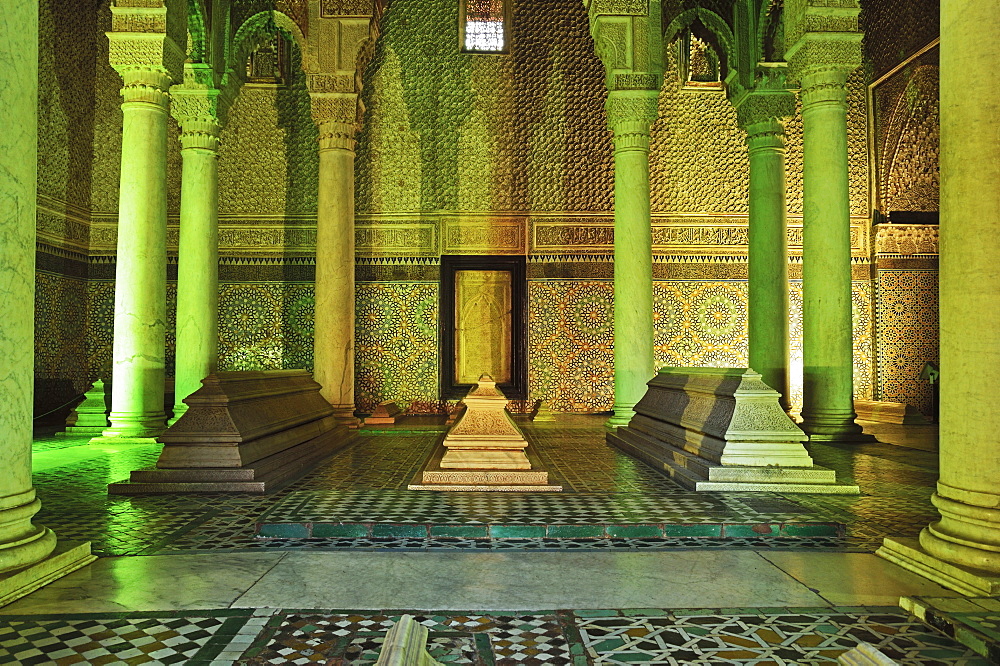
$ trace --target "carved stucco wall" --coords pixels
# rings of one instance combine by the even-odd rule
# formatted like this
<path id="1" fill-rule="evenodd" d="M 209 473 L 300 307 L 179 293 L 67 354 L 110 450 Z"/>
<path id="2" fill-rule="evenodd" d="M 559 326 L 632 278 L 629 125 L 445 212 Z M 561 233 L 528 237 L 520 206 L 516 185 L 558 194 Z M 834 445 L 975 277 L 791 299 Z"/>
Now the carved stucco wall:
<path id="1" fill-rule="evenodd" d="M 245 85 L 234 100 L 227 123 L 222 132 L 219 153 L 219 184 L 220 214 L 232 216 L 228 223 L 253 223 L 254 216 L 315 215 L 318 183 L 317 130 L 310 113 L 310 102 L 297 48 L 290 46 L 292 76 L 286 85 Z"/>
<path id="2" fill-rule="evenodd" d="M 939 36 L 940 0 L 861 0 L 862 12 L 860 18 L 860 25 L 865 34 L 863 45 L 865 58 L 871 72 L 871 80 L 875 80 Z"/>
<path id="3" fill-rule="evenodd" d="M 95 84 L 98 50 L 98 31 L 96 7 L 85 8 L 95 3 L 76 0 L 43 0 L 39 5 L 38 184 L 38 195 L 89 210 L 92 166 Z"/>
<path id="4" fill-rule="evenodd" d="M 578 0 L 542 0 L 516 3 L 512 16 L 510 55 L 471 55 L 458 52 L 458 2 L 395 0 L 385 16 L 375 56 L 366 73 L 363 97 L 368 113 L 358 142 L 357 205 L 359 212 L 378 213 L 405 211 L 610 211 L 613 176 L 610 141 L 604 113 L 603 67 L 594 53 L 585 10 Z"/>

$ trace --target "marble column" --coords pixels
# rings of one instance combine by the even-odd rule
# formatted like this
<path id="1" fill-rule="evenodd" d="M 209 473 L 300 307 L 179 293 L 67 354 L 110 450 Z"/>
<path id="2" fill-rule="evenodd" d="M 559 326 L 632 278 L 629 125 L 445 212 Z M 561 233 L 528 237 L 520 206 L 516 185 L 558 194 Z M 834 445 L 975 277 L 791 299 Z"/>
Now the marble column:
<path id="1" fill-rule="evenodd" d="M 749 159 L 749 238 L 748 277 L 749 303 L 748 308 L 749 366 L 761 374 L 763 381 L 781 395 L 780 404 L 787 411 L 789 407 L 789 318 L 785 161 L 785 138 L 784 127 L 780 118 L 758 115 L 741 118 L 741 124 L 747 135 Z"/>
<path id="2" fill-rule="evenodd" d="M 201 386 L 201 380 L 217 369 L 218 350 L 218 163 L 219 123 L 211 118 L 185 119 L 181 121 L 182 173 L 178 259 L 176 344 L 175 401 L 172 423 L 187 411 L 187 405 L 182 401 Z"/>
<path id="3" fill-rule="evenodd" d="M 72 549 L 58 548 L 54 532 L 31 521 L 40 507 L 31 479 L 34 337 L 34 282 L 37 144 L 38 2 L 30 1 L 10 4 L 0 15 L 0 59 L 4 64 L 5 85 L 0 86 L 0 108 L 4 109 L 5 128 L 0 137 L 0 218 L 0 346 L 3 369 L 0 373 L 0 476 L 0 607 L 93 560 L 87 543 Z"/>
<path id="4" fill-rule="evenodd" d="M 1000 15 L 993 0 L 943 0 L 941 7 L 940 96 L 940 475 L 932 501 L 941 516 L 921 532 L 918 545 L 913 539 L 887 539 L 878 553 L 942 584 L 967 594 L 1000 595 L 1000 410 L 995 405 L 1000 365 L 1000 202 L 1000 111 L 995 92 L 1000 84 L 1000 51 L 995 38 L 1000 32 Z M 970 85 L 968 72 L 976 72 L 975 85 Z"/>
<path id="5" fill-rule="evenodd" d="M 132 438 L 155 437 L 165 429 L 164 390 L 166 295 L 166 142 L 169 76 L 161 71 L 124 69 L 121 73 L 124 83 L 122 90 L 123 130 L 118 222 L 111 409 L 109 428 L 104 431 L 105 437 Z"/>
<path id="6" fill-rule="evenodd" d="M 657 91 L 611 91 L 607 102 L 608 124 L 614 135 L 615 192 L 614 213 L 615 222 L 614 237 L 614 362 L 614 415 L 605 423 L 608 428 L 626 426 L 634 414 L 633 408 L 646 392 L 646 384 L 655 374 L 653 345 L 652 243 L 649 186 L 649 157 L 650 127 L 657 117 Z"/>
<path id="7" fill-rule="evenodd" d="M 356 125 L 331 120 L 319 123 L 319 181 L 317 223 L 314 340 L 314 378 L 322 386 L 321 393 L 333 405 L 338 421 L 356 428 L 360 423 L 354 415 L 355 259 L 354 224 L 354 153 Z"/>
<path id="8" fill-rule="evenodd" d="M 818 66 L 801 75 L 803 134 L 803 389 L 802 428 L 813 441 L 853 441 L 862 437 L 853 406 L 853 354 L 850 217 L 848 169 L 846 79 L 850 69 Z"/>

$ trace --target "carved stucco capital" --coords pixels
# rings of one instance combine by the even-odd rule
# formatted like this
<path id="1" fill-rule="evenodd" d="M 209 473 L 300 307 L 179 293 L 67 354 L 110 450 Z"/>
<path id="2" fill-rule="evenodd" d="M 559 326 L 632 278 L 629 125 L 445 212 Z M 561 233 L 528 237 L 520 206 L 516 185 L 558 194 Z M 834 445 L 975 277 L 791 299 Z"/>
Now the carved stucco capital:
<path id="1" fill-rule="evenodd" d="M 827 71 L 843 72 L 845 76 L 861 65 L 862 59 L 861 43 L 863 35 L 859 28 L 860 9 L 858 0 L 787 0 L 785 7 L 785 42 L 788 46 L 784 57 L 788 64 L 788 78 L 790 82 L 797 83 L 818 72 Z"/>
<path id="2" fill-rule="evenodd" d="M 355 135 L 360 127 L 355 123 L 347 123 L 330 120 L 318 123 L 319 135 L 319 151 L 332 150 L 340 150 L 355 151 Z"/>
<path id="3" fill-rule="evenodd" d="M 780 125 L 782 121 L 795 115 L 795 96 L 788 90 L 763 91 L 759 90 L 752 90 L 736 96 L 732 101 L 737 113 L 738 124 L 749 134 L 754 132 L 754 126 L 776 122 Z"/>
<path id="4" fill-rule="evenodd" d="M 119 74 L 132 70 L 164 71 L 175 82 L 182 80 L 186 55 L 182 46 L 186 42 L 187 4 L 181 0 L 117 0 L 111 8 L 112 18 L 112 30 L 106 33 L 109 40 L 109 62 Z"/>
<path id="5" fill-rule="evenodd" d="M 337 122 L 347 124 L 359 124 L 360 120 L 363 115 L 364 109 L 358 95 L 354 93 L 317 93 L 310 91 L 310 96 L 312 116 L 315 123 L 320 126 L 328 122 Z"/>
<path id="6" fill-rule="evenodd" d="M 659 13 L 654 11 L 654 16 L 643 14 L 603 14 L 591 16 L 591 33 L 594 37 L 595 51 L 606 69 L 606 83 L 609 90 L 632 90 L 659 89 L 662 83 L 663 66 L 662 59 L 662 38 Z"/>
<path id="7" fill-rule="evenodd" d="M 183 148 L 197 148 L 211 150 L 218 150 L 220 132 L 228 113 L 229 99 L 220 90 L 212 88 L 192 87 L 185 84 L 172 87 L 170 91 L 171 97 L 171 113 L 181 127 L 181 134 L 180 138 Z"/>
<path id="8" fill-rule="evenodd" d="M 146 104 L 161 108 L 165 113 L 169 103 L 169 89 L 171 81 L 169 75 L 160 70 L 135 68 L 124 70 L 120 72 L 123 82 L 121 93 L 123 100 L 123 104 Z"/>
<path id="9" fill-rule="evenodd" d="M 639 149 L 648 151 L 650 126 L 658 118 L 658 91 L 610 91 L 606 105 L 609 129 L 614 133 L 615 151 Z"/>

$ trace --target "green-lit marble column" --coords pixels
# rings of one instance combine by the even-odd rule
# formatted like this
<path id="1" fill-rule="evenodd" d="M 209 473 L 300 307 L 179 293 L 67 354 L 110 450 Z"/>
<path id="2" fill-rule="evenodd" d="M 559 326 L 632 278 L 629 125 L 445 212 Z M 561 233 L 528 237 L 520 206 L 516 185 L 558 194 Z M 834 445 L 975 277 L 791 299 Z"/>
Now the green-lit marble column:
<path id="1" fill-rule="evenodd" d="M 181 121 L 182 173 L 178 259 L 176 344 L 175 402 L 172 423 L 188 409 L 183 399 L 199 388 L 203 379 L 217 369 L 218 327 L 218 151 L 219 124 L 212 118 Z"/>
<path id="2" fill-rule="evenodd" d="M 972 595 L 1000 595 L 1000 415 L 995 396 L 1000 379 L 1000 164 L 1000 106 L 995 95 L 1000 83 L 1000 48 L 995 37 L 1000 33 L 1000 17 L 994 0 L 942 0 L 941 7 L 940 82 L 940 475 L 932 500 L 941 516 L 920 533 L 919 545 L 907 539 L 888 539 L 878 553 L 953 589 Z M 969 72 L 976 72 L 974 85 L 970 85 Z"/>
<path id="3" fill-rule="evenodd" d="M 359 423 L 354 414 L 354 381 L 355 291 L 354 268 L 355 261 L 354 216 L 354 167 L 355 125 L 341 122 L 327 121 L 319 124 L 319 180 L 316 255 L 314 349 L 314 378 L 322 386 L 321 393 L 333 405 L 338 421 L 356 427 Z"/>
<path id="4" fill-rule="evenodd" d="M 165 430 L 165 415 L 163 410 L 166 300 L 166 141 L 169 77 L 161 71 L 127 69 L 122 71 L 123 120 L 115 295 L 112 396 L 109 428 L 103 432 L 106 437 L 153 437 Z"/>
<path id="5" fill-rule="evenodd" d="M 785 133 L 781 118 L 770 114 L 782 107 L 782 111 L 789 114 L 794 111 L 794 98 L 789 93 L 775 93 L 766 95 L 750 95 L 737 107 L 741 125 L 746 132 L 749 158 L 749 239 L 748 276 L 749 304 L 748 308 L 749 366 L 761 374 L 764 381 L 781 394 L 781 404 L 784 409 L 789 409 L 789 320 L 785 160 Z"/>
<path id="6" fill-rule="evenodd" d="M 861 437 L 861 428 L 855 424 L 856 415 L 853 408 L 853 357 L 850 216 L 848 171 L 846 79 L 849 69 L 830 67 L 814 67 L 802 74 L 800 95 L 802 104 L 803 136 L 803 387 L 802 428 L 812 440 L 833 441 L 851 441 Z"/>
<path id="7" fill-rule="evenodd" d="M 627 425 L 634 413 L 633 408 L 646 392 L 646 384 L 655 374 L 653 343 L 652 245 L 649 186 L 649 128 L 657 117 L 657 93 L 653 91 L 611 91 L 607 102 L 608 124 L 614 135 L 615 191 L 614 216 L 614 334 L 615 387 L 614 414 L 606 423 L 609 428 Z"/>
<path id="8" fill-rule="evenodd" d="M 4 403 L 0 413 L 0 607 L 93 560 L 87 543 L 73 549 L 58 549 L 54 532 L 31 521 L 40 507 L 31 480 L 34 336 L 34 276 L 36 205 L 37 125 L 38 2 L 30 1 L 9 4 L 0 14 L 0 62 L 4 63 L 4 85 L 0 86 L 0 108 L 4 112 L 5 128 L 0 134 L 0 251 L 0 400 Z"/>

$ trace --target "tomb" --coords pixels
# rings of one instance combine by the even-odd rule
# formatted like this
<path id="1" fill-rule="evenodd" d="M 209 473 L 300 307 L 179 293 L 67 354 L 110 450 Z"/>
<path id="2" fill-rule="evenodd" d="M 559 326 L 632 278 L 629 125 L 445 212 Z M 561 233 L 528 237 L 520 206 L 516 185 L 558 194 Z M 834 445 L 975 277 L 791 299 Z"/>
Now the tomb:
<path id="1" fill-rule="evenodd" d="M 404 410 L 398 407 L 395 402 L 389 401 L 383 401 L 376 406 L 371 415 L 364 419 L 365 425 L 374 425 L 395 424 L 404 414 Z"/>
<path id="2" fill-rule="evenodd" d="M 764 491 L 851 494 L 860 493 L 857 486 L 836 483 L 835 471 L 814 465 L 803 444 L 808 438 L 779 406 L 779 394 L 764 383 L 759 373 L 743 368 L 673 368 L 667 367 L 647 383 L 648 391 L 635 406 L 635 413 L 628 425 L 607 433 L 607 441 L 668 475 L 684 487 L 699 491 Z"/>
<path id="3" fill-rule="evenodd" d="M 562 486 L 549 483 L 548 473 L 529 449 L 527 441 L 506 410 L 507 399 L 490 376 L 482 375 L 477 384 L 462 401 L 465 408 L 442 442 L 435 447 L 430 457 L 408 488 L 412 490 L 444 490 L 465 491 L 486 490 L 509 491 L 562 491 Z"/>
<path id="4" fill-rule="evenodd" d="M 164 447 L 154 469 L 132 471 L 129 481 L 109 484 L 108 493 L 126 495 L 190 492 L 268 492 L 287 484 L 315 467 L 317 463 L 351 441 L 347 428 L 336 421 L 333 408 L 319 393 L 320 387 L 305 370 L 275 370 L 271 371 L 221 372 L 207 376 L 200 388 L 185 399 L 188 409 L 158 440 Z"/>
<path id="5" fill-rule="evenodd" d="M 107 409 L 104 382 L 98 378 L 84 395 L 84 400 L 72 410 L 67 418 L 65 431 L 56 434 L 59 436 L 72 437 L 90 435 L 98 438 L 108 426 Z"/>
<path id="6" fill-rule="evenodd" d="M 858 419 L 875 422 L 905 425 L 925 425 L 930 422 L 911 405 L 897 402 L 854 400 L 854 407 Z"/>

